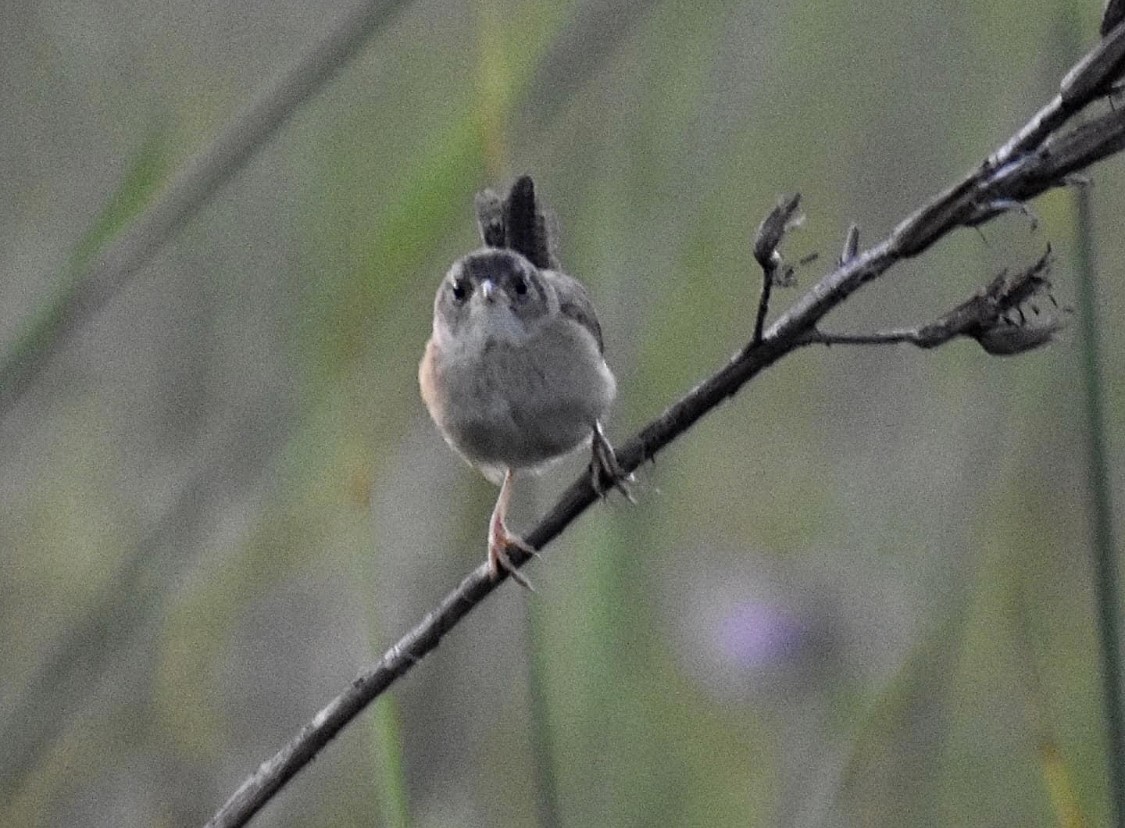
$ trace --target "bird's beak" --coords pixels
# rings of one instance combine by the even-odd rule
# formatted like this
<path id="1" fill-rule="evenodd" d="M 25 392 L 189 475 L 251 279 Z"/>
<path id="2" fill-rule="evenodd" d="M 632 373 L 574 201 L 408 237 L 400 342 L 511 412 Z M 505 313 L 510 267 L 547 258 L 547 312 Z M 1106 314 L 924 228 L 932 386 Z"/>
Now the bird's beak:
<path id="1" fill-rule="evenodd" d="M 485 301 L 491 303 L 496 291 L 496 285 L 491 279 L 485 279 L 481 284 L 480 290 Z"/>

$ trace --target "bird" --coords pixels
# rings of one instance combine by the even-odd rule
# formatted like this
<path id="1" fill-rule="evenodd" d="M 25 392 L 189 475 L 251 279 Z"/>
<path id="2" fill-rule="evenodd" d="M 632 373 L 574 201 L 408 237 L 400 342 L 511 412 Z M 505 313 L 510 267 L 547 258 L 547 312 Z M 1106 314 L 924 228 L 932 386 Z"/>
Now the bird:
<path id="1" fill-rule="evenodd" d="M 490 189 L 476 195 L 476 210 L 483 246 L 454 261 L 436 291 L 431 334 L 419 366 L 419 387 L 429 413 L 448 445 L 500 489 L 488 526 L 488 573 L 496 581 L 502 568 L 524 587 L 532 587 L 513 564 L 508 551 L 515 548 L 534 555 L 536 550 L 507 528 L 506 517 L 516 472 L 537 472 L 582 446 L 592 446 L 591 479 L 600 495 L 613 485 L 627 493 L 624 474 L 602 426 L 616 395 L 616 380 L 605 359 L 603 337 L 591 296 L 580 281 L 560 270 L 546 215 L 538 204 L 532 178 L 521 175 L 503 200 Z"/>

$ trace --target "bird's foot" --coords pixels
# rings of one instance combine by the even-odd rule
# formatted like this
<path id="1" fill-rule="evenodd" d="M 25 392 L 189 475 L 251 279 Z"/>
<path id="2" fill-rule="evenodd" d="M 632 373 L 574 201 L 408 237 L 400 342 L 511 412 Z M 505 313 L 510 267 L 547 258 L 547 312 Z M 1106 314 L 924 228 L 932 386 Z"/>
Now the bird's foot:
<path id="1" fill-rule="evenodd" d="M 514 548 L 533 556 L 537 556 L 537 551 L 518 536 L 508 531 L 502 519 L 494 517 L 490 524 L 488 543 L 488 557 L 489 573 L 492 580 L 497 580 L 501 569 L 505 570 L 517 583 L 532 592 L 536 591 L 530 581 L 520 573 L 508 554 L 508 550 Z"/>
<path id="2" fill-rule="evenodd" d="M 590 464 L 591 483 L 596 493 L 604 499 L 611 488 L 617 488 L 630 503 L 637 504 L 627 484 L 635 482 L 635 477 L 630 473 L 626 473 L 619 464 L 614 449 L 605 434 L 600 422 L 595 422 L 592 443 L 592 458 Z"/>

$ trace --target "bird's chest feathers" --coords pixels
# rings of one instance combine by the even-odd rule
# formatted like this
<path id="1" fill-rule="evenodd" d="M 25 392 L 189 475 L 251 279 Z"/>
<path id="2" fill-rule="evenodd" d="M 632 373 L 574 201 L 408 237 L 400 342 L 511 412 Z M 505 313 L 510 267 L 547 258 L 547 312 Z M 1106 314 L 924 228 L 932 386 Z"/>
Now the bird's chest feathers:
<path id="1" fill-rule="evenodd" d="M 550 366 L 545 363 L 542 343 L 521 329 L 516 336 L 507 336 L 505 332 L 494 332 L 489 335 L 465 338 L 449 350 L 444 367 L 455 393 L 471 399 L 481 408 L 507 407 L 511 398 L 542 387 L 550 382 Z"/>

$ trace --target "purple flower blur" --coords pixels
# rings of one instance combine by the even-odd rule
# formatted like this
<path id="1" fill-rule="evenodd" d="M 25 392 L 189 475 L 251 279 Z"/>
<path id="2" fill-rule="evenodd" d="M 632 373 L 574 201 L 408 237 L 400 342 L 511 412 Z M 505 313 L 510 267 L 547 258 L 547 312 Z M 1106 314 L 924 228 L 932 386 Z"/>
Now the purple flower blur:
<path id="1" fill-rule="evenodd" d="M 840 622 L 832 611 L 835 603 L 828 594 L 798 576 L 765 572 L 767 565 L 757 561 L 753 572 L 741 576 L 729 574 L 722 584 L 701 577 L 690 590 L 673 593 L 676 599 L 666 604 L 678 629 L 678 655 L 690 674 L 711 692 L 720 698 L 765 700 L 774 697 L 791 700 L 793 692 L 816 692 L 825 676 L 838 668 Z"/>
<path id="2" fill-rule="evenodd" d="M 750 670 L 774 667 L 800 659 L 812 636 L 811 627 L 794 612 L 774 602 L 746 600 L 729 608 L 712 627 L 711 646 L 722 661 Z"/>

